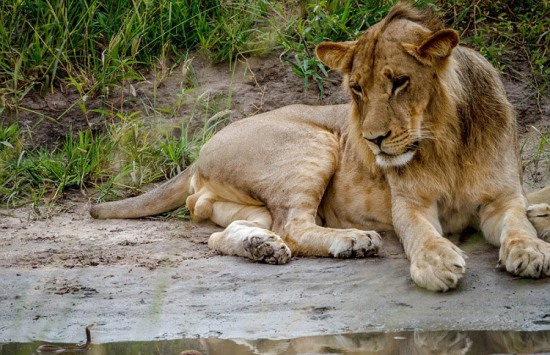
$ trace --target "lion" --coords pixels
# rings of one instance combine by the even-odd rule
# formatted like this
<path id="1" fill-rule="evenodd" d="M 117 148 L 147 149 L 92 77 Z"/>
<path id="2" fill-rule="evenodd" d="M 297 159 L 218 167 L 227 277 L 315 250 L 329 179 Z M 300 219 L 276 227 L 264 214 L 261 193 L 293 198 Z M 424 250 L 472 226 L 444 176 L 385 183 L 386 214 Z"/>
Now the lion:
<path id="1" fill-rule="evenodd" d="M 455 288 L 465 272 L 465 253 L 443 236 L 471 227 L 480 229 L 489 243 L 500 247 L 499 265 L 510 273 L 524 277 L 537 278 L 550 275 L 550 245 L 537 237 L 537 232 L 527 217 L 527 199 L 523 191 L 514 112 L 496 70 L 476 51 L 460 46 L 457 32 L 444 26 L 440 18 L 429 9 L 417 9 L 401 3 L 394 6 L 385 19 L 369 28 L 356 42 L 321 42 L 316 49 L 317 56 L 326 66 L 345 73 L 344 85 L 352 96 L 349 104 L 329 106 L 292 105 L 232 123 L 213 136 L 202 148 L 198 159 L 182 173 L 149 192 L 137 197 L 92 206 L 90 212 L 94 218 L 135 218 L 162 213 L 186 204 L 194 221 L 208 220 L 226 228 L 209 236 L 208 246 L 220 252 L 274 264 L 286 264 L 293 255 L 345 258 L 375 256 L 381 245 L 381 232 L 395 231 L 410 262 L 410 276 L 418 286 L 435 291 L 445 291 Z M 550 190 L 544 189 L 529 196 L 538 202 L 550 202 Z M 546 220 L 534 226 L 548 225 L 549 218 L 536 213 L 533 217 Z"/>

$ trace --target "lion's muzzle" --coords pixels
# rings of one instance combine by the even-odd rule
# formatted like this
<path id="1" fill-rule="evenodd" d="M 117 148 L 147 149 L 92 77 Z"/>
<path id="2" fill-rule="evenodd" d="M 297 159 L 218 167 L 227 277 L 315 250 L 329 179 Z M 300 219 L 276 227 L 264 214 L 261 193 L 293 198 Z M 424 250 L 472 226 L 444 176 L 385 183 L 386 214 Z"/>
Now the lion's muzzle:
<path id="1" fill-rule="evenodd" d="M 367 141 L 369 147 L 376 157 L 376 161 L 378 165 L 385 168 L 402 166 L 408 163 L 413 157 L 419 145 L 419 141 L 416 140 L 409 144 L 406 143 L 410 141 L 410 136 L 405 136 L 403 133 L 392 136 L 392 131 L 389 131 L 383 134 L 375 135 L 363 134 L 363 138 Z"/>
<path id="2" fill-rule="evenodd" d="M 364 134 L 364 138 L 371 143 L 375 144 L 376 145 L 381 149 L 382 144 L 384 140 L 390 136 L 392 132 L 391 133 L 391 130 L 383 134 L 377 135 L 368 134 Z"/>

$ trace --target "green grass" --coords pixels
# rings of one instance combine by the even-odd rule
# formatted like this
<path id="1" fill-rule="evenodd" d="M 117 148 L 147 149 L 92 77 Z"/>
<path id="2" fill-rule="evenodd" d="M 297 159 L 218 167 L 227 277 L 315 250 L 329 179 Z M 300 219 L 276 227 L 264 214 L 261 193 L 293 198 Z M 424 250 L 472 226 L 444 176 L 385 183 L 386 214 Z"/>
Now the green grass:
<path id="1" fill-rule="evenodd" d="M 328 70 L 314 57 L 314 46 L 324 40 L 352 40 L 370 26 L 384 17 L 396 0 L 323 0 L 319 1 L 215 0 L 0 0 L 0 203 L 13 207 L 24 203 L 55 204 L 67 189 L 75 188 L 87 193 L 91 187 L 97 191 L 96 199 L 111 199 L 140 192 L 143 185 L 173 176 L 181 171 L 195 159 L 201 146 L 225 120 L 232 93 L 222 98 L 198 98 L 194 118 L 184 117 L 176 128 L 163 126 L 162 119 L 177 117 L 177 107 L 165 108 L 157 105 L 156 89 L 175 67 L 187 60 L 189 51 L 199 51 L 215 62 L 228 62 L 232 68 L 236 57 L 277 53 L 303 81 L 306 89 L 313 83 L 322 91 Z M 550 4 L 546 1 L 529 0 L 513 1 L 419 0 L 416 5 L 432 5 L 438 7 L 450 25 L 461 32 L 462 42 L 479 50 L 501 71 L 530 82 L 539 100 L 547 99 L 549 83 Z M 23 132 L 17 123 L 18 113 L 23 110 L 33 112 L 19 104 L 31 91 L 40 93 L 75 90 L 79 97 L 71 106 L 79 107 L 86 120 L 91 113 L 102 115 L 106 124 L 105 128 L 70 133 L 62 143 L 52 149 L 30 148 L 28 132 Z M 136 82 L 143 80 L 147 72 L 154 73 L 155 89 L 151 102 L 142 103 L 143 110 L 132 112 L 113 107 L 91 110 L 87 101 L 108 98 L 113 88 L 127 87 L 134 90 Z M 538 143 L 537 153 L 525 166 L 537 174 L 548 160 L 548 134 L 533 135 Z M 528 59 L 528 77 L 514 66 L 518 58 Z M 188 100 L 191 88 L 181 88 L 179 106 Z M 199 131 L 190 130 L 189 122 L 202 122 Z M 56 117 L 36 116 L 55 122 L 69 110 Z"/>
<path id="2" fill-rule="evenodd" d="M 529 179 L 529 182 L 535 184 L 547 182 L 550 178 L 550 129 L 546 128 L 546 130 L 542 131 L 534 127 L 532 127 L 523 144 L 520 153 L 522 157 L 524 170 Z"/>
<path id="3" fill-rule="evenodd" d="M 53 149 L 25 149 L 19 128 L 16 124 L 0 129 L 0 203 L 9 207 L 16 207 L 23 204 L 32 203 L 36 205 L 53 205 L 61 198 L 67 189 L 78 189 L 84 194 L 88 194 L 89 187 L 95 187 L 97 193 L 96 200 L 109 200 L 140 193 L 143 186 L 155 181 L 172 177 L 176 175 L 197 158 L 200 148 L 214 133 L 218 125 L 223 124 L 227 115 L 228 111 L 220 111 L 216 114 L 203 120 L 204 124 L 191 136 L 186 122 L 179 129 L 182 135 L 177 137 L 172 134 L 172 127 L 167 127 L 153 117 L 149 117 L 138 114 L 131 114 L 127 116 L 117 115 L 106 133 L 94 133 L 90 130 L 69 134 L 63 144 Z"/>
<path id="4" fill-rule="evenodd" d="M 382 19 L 395 1 L 376 1 L 364 2 L 348 0 L 331 0 L 333 1 L 310 2 L 302 3 L 301 12 L 306 15 L 294 21 L 287 32 L 281 35 L 280 40 L 284 50 L 282 55 L 296 74 L 304 79 L 304 86 L 307 91 L 310 79 L 314 80 L 322 94 L 323 89 L 322 80 L 327 77 L 327 69 L 315 56 L 313 47 L 322 41 L 333 40 L 354 40 L 367 28 Z"/>
<path id="5" fill-rule="evenodd" d="M 9 206 L 15 206 L 20 202 L 49 203 L 58 199 L 66 188 L 74 187 L 83 189 L 85 183 L 93 179 L 100 173 L 102 156 L 110 144 L 104 137 L 93 139 L 91 132 L 79 132 L 75 137 L 68 135 L 63 145 L 52 150 L 34 150 L 28 151 L 24 149 L 22 144 L 12 144 L 3 148 L 0 152 L 0 201 Z M 18 126 L 12 125 L 6 130 L 0 130 L 0 135 L 4 135 L 7 131 L 14 127 L 18 131 Z"/>
<path id="6" fill-rule="evenodd" d="M 449 23 L 455 28 L 460 31 L 465 43 L 480 51 L 495 67 L 506 73 L 518 75 L 518 70 L 514 67 L 518 59 L 525 59 L 529 64 L 530 77 L 520 79 L 531 81 L 538 94 L 548 96 L 548 91 L 550 80 L 550 30 L 550 2 L 529 0 L 501 1 L 480 0 L 482 1 L 452 0 L 441 2 L 441 8 L 446 12 Z"/>
<path id="7" fill-rule="evenodd" d="M 30 90 L 52 91 L 65 86 L 74 86 L 80 91 L 92 94 L 101 92 L 124 81 L 140 79 L 143 68 L 150 68 L 158 58 L 168 56 L 177 62 L 187 51 L 197 49 L 208 52 L 214 60 L 225 60 L 239 53 L 253 53 L 262 50 L 262 37 L 265 31 L 259 30 L 268 10 L 273 7 L 266 1 L 244 1 L 238 2 L 186 0 L 104 0 L 0 0 L 0 70 L 1 94 L 5 106 L 13 109 Z"/>

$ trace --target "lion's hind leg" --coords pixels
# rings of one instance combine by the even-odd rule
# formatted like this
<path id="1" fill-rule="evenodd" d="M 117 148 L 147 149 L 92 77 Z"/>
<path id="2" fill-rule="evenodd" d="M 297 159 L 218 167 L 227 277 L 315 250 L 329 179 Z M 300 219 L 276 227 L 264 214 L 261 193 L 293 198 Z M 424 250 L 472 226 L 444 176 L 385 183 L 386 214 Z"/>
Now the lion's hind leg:
<path id="1" fill-rule="evenodd" d="M 259 261 L 271 264 L 285 264 L 291 259 L 291 251 L 281 238 L 270 230 L 272 222 L 271 216 L 268 210 L 263 206 L 249 206 L 231 202 L 225 202 L 217 201 L 212 203 L 212 214 L 210 218 L 213 222 L 221 226 L 226 226 L 225 231 L 214 233 L 210 236 L 208 243 L 210 248 L 216 250 L 225 255 L 230 255 L 241 256 L 255 261 Z"/>
<path id="2" fill-rule="evenodd" d="M 503 194 L 503 196 L 482 207 L 480 212 L 481 222 L 481 228 L 486 239 L 494 245 L 500 245 L 499 266 L 511 273 L 523 277 L 538 278 L 550 275 L 550 245 L 537 237 L 537 231 L 527 218 L 525 202 L 523 196 L 508 194 Z"/>

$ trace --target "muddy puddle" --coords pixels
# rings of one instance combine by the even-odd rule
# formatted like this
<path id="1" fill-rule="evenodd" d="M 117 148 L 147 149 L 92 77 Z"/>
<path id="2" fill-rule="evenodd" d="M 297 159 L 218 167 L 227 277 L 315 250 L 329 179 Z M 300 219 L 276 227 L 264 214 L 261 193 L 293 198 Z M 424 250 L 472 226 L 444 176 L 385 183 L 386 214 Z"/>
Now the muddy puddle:
<path id="1" fill-rule="evenodd" d="M 281 354 L 289 355 L 295 354 L 461 354 L 550 353 L 550 331 L 526 332 L 504 331 L 439 331 L 429 332 L 409 331 L 407 332 L 381 333 L 365 333 L 303 337 L 294 339 L 274 340 L 261 339 L 257 340 L 235 340 L 211 338 L 199 339 L 188 339 L 136 342 L 117 342 L 101 344 L 92 344 L 85 350 L 71 350 L 63 351 L 63 345 L 56 349 L 55 344 L 48 343 L 48 352 L 39 351 L 44 342 L 16 343 L 0 344 L 0 353 L 5 355 L 46 354 L 58 353 L 67 354 L 131 354 L 218 355 Z"/>

